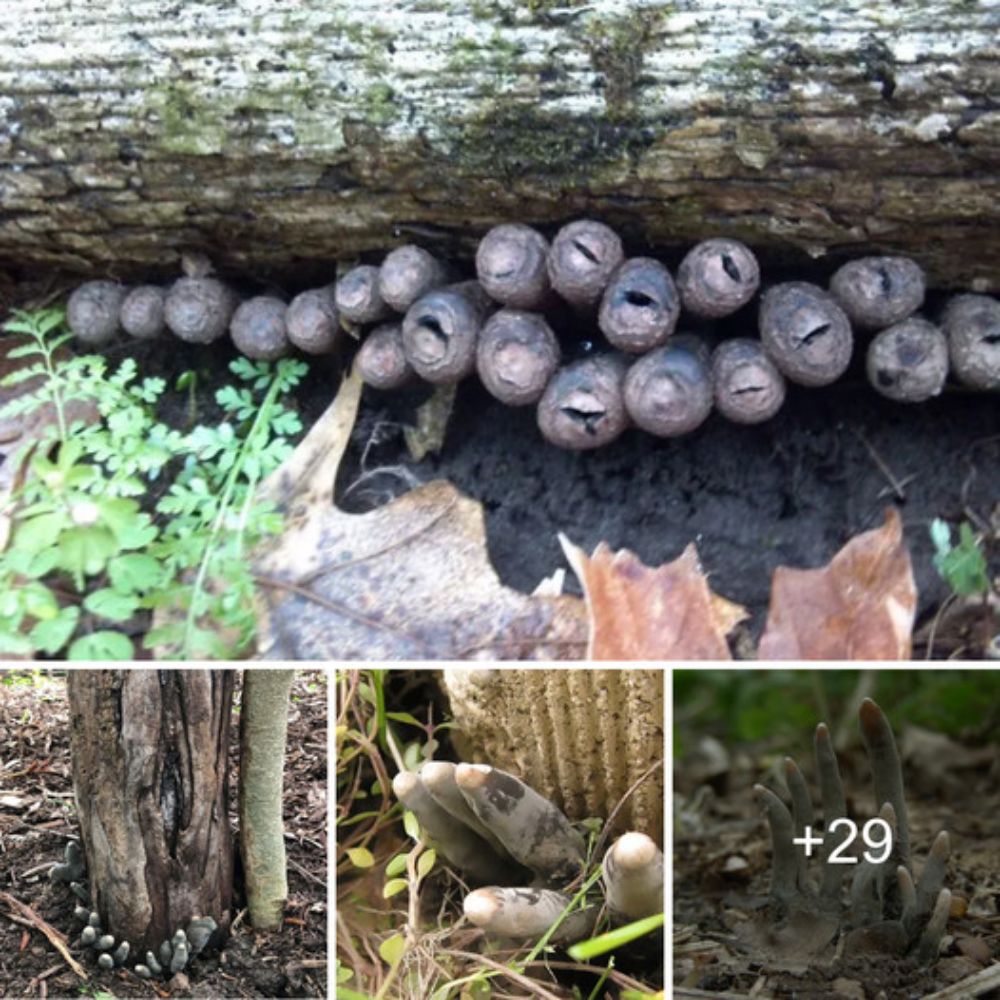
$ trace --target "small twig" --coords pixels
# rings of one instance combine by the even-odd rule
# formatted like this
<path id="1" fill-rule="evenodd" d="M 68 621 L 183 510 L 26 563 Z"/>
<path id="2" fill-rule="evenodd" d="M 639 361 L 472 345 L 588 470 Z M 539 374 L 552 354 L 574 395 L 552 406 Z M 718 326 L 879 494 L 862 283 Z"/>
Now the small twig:
<path id="1" fill-rule="evenodd" d="M 31 925 L 35 929 L 41 932 L 57 950 L 75 974 L 85 981 L 89 980 L 87 974 L 83 968 L 71 955 L 68 950 L 66 938 L 58 931 L 39 916 L 28 906 L 6 892 L 0 892 L 0 900 L 13 909 L 19 912 Z M 9 918 L 13 919 L 13 914 L 3 914 Z"/>
<path id="2" fill-rule="evenodd" d="M 905 502 L 906 496 L 903 483 L 896 476 L 863 434 L 856 429 L 852 429 L 853 433 L 864 446 L 872 460 L 885 477 L 891 487 L 894 494 L 900 502 Z M 911 476 L 904 480 L 906 484 L 913 480 L 916 476 Z"/>

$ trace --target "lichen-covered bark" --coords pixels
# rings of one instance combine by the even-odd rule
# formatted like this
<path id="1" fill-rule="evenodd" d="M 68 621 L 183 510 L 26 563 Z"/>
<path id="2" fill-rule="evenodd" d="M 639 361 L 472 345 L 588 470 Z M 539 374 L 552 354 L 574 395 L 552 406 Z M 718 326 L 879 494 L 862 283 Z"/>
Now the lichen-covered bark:
<path id="1" fill-rule="evenodd" d="M 69 671 L 68 675 L 74 791 L 87 863 L 92 906 L 101 916 L 101 925 L 118 939 L 129 940 L 134 955 L 153 949 L 196 916 L 212 916 L 225 932 L 230 924 L 233 877 L 233 838 L 228 815 L 227 753 L 234 673 L 228 671 L 130 670 Z"/>
<path id="2" fill-rule="evenodd" d="M 787 258 L 877 249 L 915 253 L 937 284 L 985 289 L 1000 287 L 1000 11 L 992 0 L 830 0 L 733 4 L 726 0 L 530 0 L 291 2 L 138 0 L 130 4 L 82 4 L 75 0 L 7 0 L 0 34 L 0 260 L 66 265 L 124 276 L 174 268 L 181 248 L 205 248 L 226 267 L 273 273 L 303 258 L 331 260 L 410 238 L 468 252 L 470 238 L 503 218 L 549 223 L 592 212 L 623 228 L 632 241 L 672 247 L 724 232 Z"/>

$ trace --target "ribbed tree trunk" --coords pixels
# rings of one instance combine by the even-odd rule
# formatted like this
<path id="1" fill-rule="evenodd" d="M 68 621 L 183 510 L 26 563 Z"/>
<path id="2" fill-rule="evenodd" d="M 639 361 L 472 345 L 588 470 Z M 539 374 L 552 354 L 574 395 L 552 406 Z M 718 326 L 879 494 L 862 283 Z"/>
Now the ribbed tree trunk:
<path id="1" fill-rule="evenodd" d="M 92 906 L 99 912 L 104 930 L 130 942 L 133 955 L 154 949 L 196 915 L 213 917 L 225 932 L 230 924 L 233 880 L 233 836 L 228 814 L 228 750 L 234 671 L 139 670 L 71 670 L 68 675 L 74 790 L 86 857 Z"/>
<path id="2" fill-rule="evenodd" d="M 553 222 L 590 212 L 622 227 L 635 245 L 678 246 L 710 234 L 729 233 L 789 261 L 880 248 L 916 254 L 936 284 L 1000 288 L 1000 68 L 997 5 L 963 0 L 797 0 L 748 6 L 724 0 L 530 0 L 283 2 L 138 0 L 130 4 L 84 4 L 77 0 L 8 0 L 0 27 L 0 262 L 62 265 L 124 277 L 175 272 L 181 249 L 204 249 L 226 270 L 281 275 L 302 259 L 327 262 L 410 238 L 468 253 L 472 238 L 500 219 Z"/>

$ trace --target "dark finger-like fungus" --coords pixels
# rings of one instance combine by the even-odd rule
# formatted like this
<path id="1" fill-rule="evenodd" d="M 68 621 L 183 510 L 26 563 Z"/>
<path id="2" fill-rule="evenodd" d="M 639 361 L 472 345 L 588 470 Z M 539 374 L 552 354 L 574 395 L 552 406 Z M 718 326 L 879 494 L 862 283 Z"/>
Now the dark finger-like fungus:
<path id="1" fill-rule="evenodd" d="M 379 275 L 379 268 L 372 265 L 358 265 L 344 274 L 336 284 L 335 293 L 335 302 L 340 314 L 347 319 L 355 323 L 364 324 L 378 322 L 390 316 L 391 310 L 382 299 L 378 289 Z"/>
<path id="2" fill-rule="evenodd" d="M 548 255 L 547 266 L 551 286 L 563 299 L 578 309 L 591 309 L 596 307 L 613 275 L 625 259 L 622 241 L 610 227 L 594 220 L 577 220 L 561 228 L 553 241 Z"/>
<path id="3" fill-rule="evenodd" d="M 281 299 L 269 296 L 257 296 L 244 301 L 235 311 L 230 324 L 230 333 L 235 346 L 246 356 L 254 360 L 273 361 L 285 355 L 290 347 L 285 323 L 286 305 Z"/>
<path id="4" fill-rule="evenodd" d="M 715 404 L 720 413 L 728 419 L 743 424 L 754 424 L 768 420 L 778 412 L 785 398 L 785 384 L 783 376 L 765 352 L 759 341 L 747 338 L 734 338 L 719 345 L 712 354 L 711 367 Z"/>
<path id="5" fill-rule="evenodd" d="M 666 345 L 643 356 L 630 366 L 624 382 L 624 402 L 629 415 L 639 427 L 657 436 L 671 437 L 688 433 L 702 424 L 711 411 L 713 404 L 713 391 L 709 365 L 709 353 L 703 342 L 689 335 L 672 336 Z"/>
<path id="6" fill-rule="evenodd" d="M 429 252 L 416 245 L 406 245 L 389 252 L 379 270 L 378 288 L 379 294 L 385 303 L 399 313 L 405 313 L 415 301 L 447 281 L 447 270 L 444 264 Z"/>
<path id="7" fill-rule="evenodd" d="M 405 354 L 413 368 L 424 380 L 437 384 L 455 383 L 471 373 L 475 368 L 477 338 L 485 316 L 484 304 L 474 282 L 466 282 L 430 292 L 412 305 L 403 320 L 402 335 Z"/>
<path id="8" fill-rule="evenodd" d="M 686 255 L 677 272 L 677 285 L 683 307 L 696 316 L 707 318 L 721 318 L 734 312 L 751 300 L 760 285 L 760 270 L 755 255 L 741 242 L 729 239 L 710 239 L 698 244 Z"/>
<path id="9" fill-rule="evenodd" d="M 478 342 L 476 360 L 478 374 L 485 387 L 495 397 L 508 405 L 519 406 L 537 403 L 560 363 L 560 351 L 556 337 L 542 315 L 519 310 L 503 309 L 494 314 L 482 328 Z"/>
<path id="10" fill-rule="evenodd" d="M 146 960 L 145 964 L 153 975 L 160 976 L 163 971 L 162 965 L 152 951 L 147 950 L 145 957 Z"/>
<path id="11" fill-rule="evenodd" d="M 511 308 L 533 310 L 542 307 L 548 298 L 550 291 L 547 263 L 549 244 L 541 234 L 529 226 L 521 224 L 504 224 L 493 228 L 480 241 L 476 255 L 476 269 L 480 284 L 492 299 Z"/>
<path id="12" fill-rule="evenodd" d="M 986 295 L 964 294 L 952 298 L 945 307 L 941 322 L 942 329 L 948 341 L 951 367 L 956 378 L 964 384 L 977 389 L 994 390 L 1000 388 L 1000 301 Z"/>
<path id="13" fill-rule="evenodd" d="M 111 971 L 114 967 L 114 958 L 109 954 L 103 953 L 98 956 L 98 966 L 106 971 Z"/>
<path id="14" fill-rule="evenodd" d="M 50 870 L 49 874 L 50 880 L 68 883 L 75 882 L 83 877 L 86 873 L 86 863 L 79 842 L 71 840 L 65 846 L 63 863 L 54 865 Z"/>
<path id="15" fill-rule="evenodd" d="M 176 336 L 187 342 L 201 344 L 210 343 L 225 335 L 238 302 L 237 297 L 224 283 L 215 278 L 205 277 L 184 277 L 176 281 L 167 293 L 164 304 L 164 317 L 167 326 Z"/>
<path id="16" fill-rule="evenodd" d="M 771 287 L 763 296 L 760 309 L 759 326 L 763 347 L 777 366 L 788 379 L 806 386 L 819 386 L 831 383 L 841 376 L 850 363 L 853 346 L 853 335 L 848 317 L 833 298 L 819 287 L 805 282 L 788 282 Z"/>
<path id="17" fill-rule="evenodd" d="M 146 284 L 136 287 L 128 293 L 121 305 L 119 319 L 122 329 L 128 334 L 138 339 L 155 339 L 165 331 L 165 315 L 164 311 L 166 294 L 164 290 L 158 286 Z"/>
<path id="18" fill-rule="evenodd" d="M 83 946 L 92 946 L 98 939 L 98 933 L 97 928 L 88 924 L 81 932 L 80 941 Z"/>
<path id="19" fill-rule="evenodd" d="M 188 944 L 183 930 L 179 930 L 175 935 L 172 944 L 172 956 L 169 968 L 171 973 L 176 973 L 182 971 L 187 964 L 188 960 Z"/>
<path id="20" fill-rule="evenodd" d="M 670 274 L 662 264 L 651 258 L 638 257 L 628 260 L 616 271 L 604 293 L 599 311 L 598 322 L 601 330 L 611 345 L 629 353 L 643 353 L 663 344 L 675 328 L 680 310 L 678 293 Z"/>
<path id="21" fill-rule="evenodd" d="M 603 858 L 602 869 L 608 906 L 619 922 L 638 919 L 661 912 L 663 908 L 663 855 L 651 838 L 640 832 L 628 832 L 616 840 Z"/>
<path id="22" fill-rule="evenodd" d="M 415 377 L 415 372 L 406 356 L 403 341 L 401 323 L 387 323 L 376 327 L 368 334 L 357 353 L 354 364 L 363 381 L 374 388 L 381 390 L 390 390 L 402 387 Z"/>
<path id="23" fill-rule="evenodd" d="M 882 331 L 873 338 L 867 351 L 866 368 L 869 381 L 878 392 L 891 399 L 901 402 L 922 402 L 939 394 L 945 385 L 949 366 L 948 344 L 944 335 L 936 326 L 920 318 L 911 318 Z"/>
<path id="24" fill-rule="evenodd" d="M 570 897 L 558 892 L 543 889 L 487 887 L 476 890 L 465 897 L 463 905 L 464 914 L 472 923 L 490 933 L 514 939 L 537 939 L 553 924 L 571 902 Z M 569 913 L 549 939 L 554 944 L 576 941 L 589 935 L 594 925 L 596 913 L 593 907 Z"/>
<path id="25" fill-rule="evenodd" d="M 321 288 L 306 290 L 295 296 L 289 304 L 285 316 L 285 326 L 289 341 L 297 348 L 308 354 L 319 355 L 331 353 L 337 346 L 342 336 L 335 296 L 335 289 L 332 285 Z"/>
<path id="26" fill-rule="evenodd" d="M 77 881 L 77 882 L 70 882 L 70 890 L 83 902 L 89 905 L 90 901 L 90 895 L 88 890 L 85 885 Z"/>
<path id="27" fill-rule="evenodd" d="M 586 450 L 603 446 L 618 437 L 629 425 L 623 394 L 626 365 L 621 358 L 611 355 L 599 355 L 574 362 L 557 372 L 549 383 L 538 404 L 537 421 L 541 433 L 552 444 L 571 450 Z"/>
<path id="28" fill-rule="evenodd" d="M 557 807 L 514 776 L 487 765 L 459 764 L 455 772 L 456 782 L 477 817 L 494 832 L 515 859 L 545 879 L 572 879 L 579 871 L 583 861 L 584 842 Z"/>
<path id="29" fill-rule="evenodd" d="M 119 329 L 120 310 L 126 294 L 126 288 L 116 282 L 100 280 L 87 282 L 79 286 L 70 296 L 67 306 L 67 321 L 70 329 L 81 342 L 89 346 L 101 346 L 113 339 Z"/>
<path id="30" fill-rule="evenodd" d="M 925 280 L 921 266 L 907 257 L 873 256 L 852 261 L 840 267 L 830 280 L 830 292 L 857 327 L 870 330 L 881 329 L 902 321 L 918 310 L 924 302 Z"/>

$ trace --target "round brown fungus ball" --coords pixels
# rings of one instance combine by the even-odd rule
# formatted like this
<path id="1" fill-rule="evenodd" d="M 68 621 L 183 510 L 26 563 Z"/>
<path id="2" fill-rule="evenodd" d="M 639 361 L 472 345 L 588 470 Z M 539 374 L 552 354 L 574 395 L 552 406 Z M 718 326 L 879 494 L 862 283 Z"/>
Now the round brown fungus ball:
<path id="1" fill-rule="evenodd" d="M 921 402 L 940 394 L 948 375 L 948 345 L 944 334 L 933 324 L 921 318 L 910 318 L 879 333 L 869 345 L 866 362 L 869 381 L 878 392 L 890 399 L 901 402 Z"/>
<path id="2" fill-rule="evenodd" d="M 163 288 L 153 285 L 141 285 L 129 292 L 122 303 L 120 311 L 120 323 L 123 330 L 129 335 L 138 339 L 155 339 L 165 331 L 164 311 L 166 294 Z"/>
<path id="3" fill-rule="evenodd" d="M 126 289 L 116 281 L 99 280 L 84 283 L 71 294 L 67 304 L 67 321 L 71 331 L 82 343 L 93 347 L 102 346 L 112 340 L 118 331 L 121 306 L 126 295 Z"/>
<path id="4" fill-rule="evenodd" d="M 479 282 L 489 297 L 508 307 L 529 310 L 541 308 L 549 298 L 550 288 L 547 265 L 549 244 L 539 232 L 524 224 L 505 224 L 494 227 L 480 241 L 476 255 L 476 268 Z"/>
<path id="5" fill-rule="evenodd" d="M 446 268 L 435 256 L 417 245 L 405 245 L 390 252 L 379 269 L 378 290 L 383 301 L 398 313 L 405 313 L 416 300 L 432 290 L 444 284 L 447 279 Z"/>
<path id="6" fill-rule="evenodd" d="M 743 424 L 754 424 L 766 421 L 776 414 L 784 402 L 786 391 L 784 378 L 758 341 L 748 338 L 734 338 L 719 345 L 712 354 L 711 371 L 716 409 L 727 419 Z"/>
<path id="7" fill-rule="evenodd" d="M 853 347 L 853 335 L 848 317 L 829 294 L 817 286 L 804 282 L 787 282 L 773 287 L 764 294 L 761 304 L 759 318 L 761 341 L 766 352 L 787 378 L 802 385 L 819 386 L 831 383 L 841 376 L 850 364 Z"/>
<path id="8" fill-rule="evenodd" d="M 165 325 L 180 339 L 190 343 L 201 344 L 211 343 L 225 335 L 238 302 L 237 298 L 230 288 L 218 279 L 207 277 L 184 277 L 177 280 L 167 293 L 164 306 Z"/>
<path id="9" fill-rule="evenodd" d="M 402 387 L 414 379 L 415 373 L 405 354 L 402 335 L 402 326 L 398 323 L 387 323 L 374 328 L 364 340 L 355 358 L 355 366 L 361 378 L 367 385 L 380 390 L 392 390 Z"/>
<path id="10" fill-rule="evenodd" d="M 860 328 L 870 330 L 882 329 L 906 319 L 922 306 L 925 294 L 925 279 L 921 267 L 910 258 L 889 256 L 871 256 L 849 262 L 837 270 L 830 281 L 830 291 L 852 322 Z"/>
<path id="11" fill-rule="evenodd" d="M 567 302 L 579 309 L 590 309 L 596 307 L 613 275 L 625 258 L 622 241 L 611 228 L 595 220 L 578 220 L 561 228 L 553 241 L 548 255 L 547 266 L 551 287 Z"/>
<path id="12" fill-rule="evenodd" d="M 722 318 L 738 310 L 752 299 L 760 285 L 760 270 L 755 255 L 742 243 L 734 240 L 718 238 L 704 241 L 695 246 L 686 256 L 678 269 L 677 284 L 683 307 L 694 315 L 704 318 Z"/>
<path id="13" fill-rule="evenodd" d="M 963 294 L 953 298 L 947 303 L 942 318 L 942 328 L 948 341 L 951 367 L 956 378 L 964 384 L 975 389 L 990 390 L 1000 389 L 1000 302 L 990 296 L 978 294 Z"/>
<path id="14" fill-rule="evenodd" d="M 438 384 L 456 383 L 475 370 L 477 338 L 484 319 L 483 303 L 471 281 L 430 292 L 412 305 L 403 320 L 402 333 L 404 349 L 409 362 L 418 375 L 427 381 Z"/>
<path id="15" fill-rule="evenodd" d="M 625 359 L 612 355 L 600 355 L 574 362 L 557 372 L 548 385 L 538 405 L 537 423 L 545 439 L 559 447 L 572 450 L 586 450 L 598 448 L 613 441 L 628 427 L 629 421 L 624 402 L 623 389 L 626 367 Z"/>
<path id="16" fill-rule="evenodd" d="M 387 318 L 391 312 L 389 306 L 383 301 L 379 292 L 379 268 L 372 265 L 360 265 L 350 270 L 340 278 L 335 287 L 335 303 L 340 314 L 349 321 L 360 324 L 375 323 Z"/>
<path id="17" fill-rule="evenodd" d="M 234 313 L 230 326 L 232 340 L 241 353 L 254 360 L 273 361 L 287 353 L 289 344 L 285 321 L 287 306 L 282 300 L 269 296 L 257 296 L 244 301 Z"/>
<path id="18" fill-rule="evenodd" d="M 336 348 L 342 337 L 342 333 L 335 298 L 335 287 L 331 285 L 322 288 L 306 290 L 294 297 L 286 309 L 285 322 L 288 339 L 297 348 L 308 354 L 321 355 L 330 353 Z"/>
<path id="19" fill-rule="evenodd" d="M 693 431 L 707 419 L 713 407 L 713 389 L 709 366 L 710 354 L 704 343 L 694 336 L 683 334 L 672 337 L 667 345 L 650 352 L 633 363 L 626 376 L 624 386 L 625 407 L 635 424 L 648 432 L 661 437 L 674 437 Z"/>
<path id="20" fill-rule="evenodd" d="M 508 405 L 521 406 L 537 403 L 560 363 L 560 352 L 557 339 L 542 315 L 524 311 L 504 309 L 495 313 L 486 323 L 480 332 L 477 350 L 477 370 L 482 383 L 493 396 Z"/>
<path id="21" fill-rule="evenodd" d="M 604 293 L 599 312 L 598 322 L 602 332 L 612 346 L 629 353 L 643 353 L 663 344 L 674 330 L 680 311 L 680 303 L 674 282 L 666 268 L 655 259 L 638 257 L 628 260 L 618 269 Z"/>

